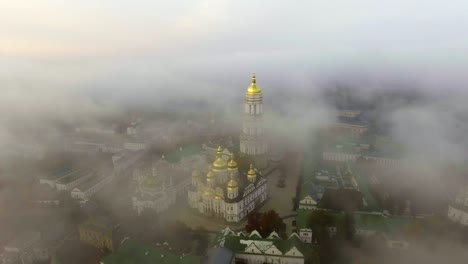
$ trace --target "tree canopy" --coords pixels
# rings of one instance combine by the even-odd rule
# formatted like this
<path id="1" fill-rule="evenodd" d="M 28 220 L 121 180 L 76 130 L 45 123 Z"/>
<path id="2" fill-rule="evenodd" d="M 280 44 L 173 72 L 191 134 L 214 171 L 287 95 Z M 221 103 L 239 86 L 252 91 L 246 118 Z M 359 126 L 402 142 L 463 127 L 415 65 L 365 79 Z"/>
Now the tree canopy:
<path id="1" fill-rule="evenodd" d="M 286 236 L 285 232 L 286 226 L 285 224 L 276 211 L 272 210 L 266 212 L 253 212 L 248 215 L 248 221 L 245 227 L 246 232 L 251 232 L 255 230 L 259 232 L 262 237 L 266 237 L 270 235 L 274 231 L 278 233 L 282 237 Z"/>

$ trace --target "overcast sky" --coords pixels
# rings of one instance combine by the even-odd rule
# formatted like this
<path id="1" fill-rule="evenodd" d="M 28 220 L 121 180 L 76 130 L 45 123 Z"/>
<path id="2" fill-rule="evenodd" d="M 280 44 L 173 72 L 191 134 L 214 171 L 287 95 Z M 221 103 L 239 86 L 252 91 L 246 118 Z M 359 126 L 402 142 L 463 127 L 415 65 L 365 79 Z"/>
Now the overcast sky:
<path id="1" fill-rule="evenodd" d="M 64 0 L 0 0 L 0 81 L 2 89 L 23 87 L 27 85 L 32 89 L 44 89 L 52 87 L 77 88 L 88 93 L 102 95 L 113 89 L 115 97 L 135 97 L 135 91 L 152 91 L 162 96 L 197 91 L 208 93 L 214 88 L 230 92 L 238 87 L 243 90 L 248 83 L 251 72 L 257 72 L 259 82 L 272 89 L 285 87 L 313 89 L 319 80 L 351 75 L 364 76 L 371 79 L 401 78 L 414 80 L 428 87 L 462 89 L 467 80 L 465 72 L 468 62 L 468 2 L 460 0 L 444 1 L 405 1 L 401 0 L 385 1 L 362 0 L 342 1 L 238 1 L 222 0 L 182 1 Z"/>

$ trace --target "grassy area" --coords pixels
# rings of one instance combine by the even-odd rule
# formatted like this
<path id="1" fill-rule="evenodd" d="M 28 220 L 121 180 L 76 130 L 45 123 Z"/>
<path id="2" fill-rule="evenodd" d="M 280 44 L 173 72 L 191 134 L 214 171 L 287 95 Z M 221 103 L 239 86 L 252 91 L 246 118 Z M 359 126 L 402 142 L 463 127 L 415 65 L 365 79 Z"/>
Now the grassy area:
<path id="1" fill-rule="evenodd" d="M 199 257 L 187 255 L 183 256 L 183 255 L 176 254 L 168 247 L 168 249 L 162 248 L 156 248 L 141 244 L 131 240 L 125 240 L 122 244 L 115 252 L 107 256 L 100 262 L 106 264 L 146 264 L 154 263 L 169 264 L 193 264 L 202 263 Z"/>
<path id="2" fill-rule="evenodd" d="M 368 179 L 362 176 L 356 166 L 352 163 L 348 163 L 349 169 L 350 169 L 358 184 L 360 192 L 362 193 L 363 197 L 366 202 L 366 205 L 363 205 L 360 209 L 363 211 L 376 212 L 380 212 L 383 210 L 380 206 L 377 201 L 371 193 L 369 188 L 369 184 Z"/>

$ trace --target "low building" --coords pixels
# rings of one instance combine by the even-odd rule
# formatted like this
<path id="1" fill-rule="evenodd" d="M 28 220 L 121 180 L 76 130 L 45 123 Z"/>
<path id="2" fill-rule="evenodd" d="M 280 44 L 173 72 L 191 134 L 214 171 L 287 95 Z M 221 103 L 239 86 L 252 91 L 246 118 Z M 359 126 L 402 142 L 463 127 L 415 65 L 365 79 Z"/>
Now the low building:
<path id="1" fill-rule="evenodd" d="M 93 176 L 93 172 L 89 170 L 85 171 L 74 171 L 76 172 L 70 174 L 65 177 L 59 179 L 55 184 L 55 188 L 59 191 L 68 191 L 81 184 L 86 181 Z"/>
<path id="2" fill-rule="evenodd" d="M 355 139 L 361 137 L 368 129 L 368 123 L 363 117 L 361 111 L 352 110 L 348 110 L 344 109 L 345 110 L 338 110 L 337 115 L 336 122 L 333 124 L 332 131 L 340 135 L 344 135 Z"/>
<path id="3" fill-rule="evenodd" d="M 56 188 L 55 184 L 56 186 L 57 181 L 74 173 L 76 173 L 76 171 L 70 168 L 62 168 L 62 169 L 52 172 L 42 176 L 39 176 L 39 180 L 40 184 L 48 185 L 48 186 L 52 188 Z"/>
<path id="4" fill-rule="evenodd" d="M 118 229 L 118 225 L 116 225 L 113 221 L 106 217 L 100 216 L 90 218 L 84 223 L 79 225 L 78 228 L 79 238 L 81 242 L 88 244 L 94 247 L 102 250 L 107 249 L 111 251 L 115 250 L 115 245 L 119 238 L 116 234 Z"/>
<path id="5" fill-rule="evenodd" d="M 49 186 L 51 185 L 40 185 L 33 189 L 29 192 L 29 198 L 30 202 L 37 204 L 46 205 L 51 205 L 56 206 L 60 204 L 60 201 L 58 193 L 54 189 Z"/>
<path id="6" fill-rule="evenodd" d="M 42 261 L 47 260 L 49 256 L 47 249 L 42 246 L 41 241 L 41 233 L 36 231 L 27 231 L 22 233 L 17 236 L 11 241 L 4 246 L 4 252 L 0 256 L 3 264 L 31 264 L 37 261 Z"/>
<path id="7" fill-rule="evenodd" d="M 301 239 L 296 233 L 292 233 L 287 239 L 281 239 L 276 232 L 272 232 L 268 237 L 264 238 L 256 231 L 252 231 L 249 235 L 242 232 L 237 233 L 226 227 L 216 238 L 217 245 L 231 250 L 234 254 L 234 263 L 244 263 L 248 264 L 253 263 L 266 263 L 289 264 L 303 264 L 305 261 L 305 251 L 304 244 Z"/>
<path id="8" fill-rule="evenodd" d="M 301 228 L 303 229 L 299 229 L 299 236 L 303 243 L 311 244 L 313 240 L 313 234 L 312 229 L 308 228 Z"/>
<path id="9" fill-rule="evenodd" d="M 460 224 L 464 226 L 468 226 L 468 186 L 466 186 L 460 190 L 457 195 L 454 201 L 453 201 L 449 204 L 448 213 L 448 218 L 452 221 Z"/>
<path id="10" fill-rule="evenodd" d="M 135 151 L 123 151 L 112 156 L 112 160 L 114 171 L 115 174 L 118 175 L 132 168 L 132 166 L 144 156 L 146 152 L 143 150 L 139 150 Z"/>
<path id="11" fill-rule="evenodd" d="M 317 208 L 317 203 L 309 194 L 302 199 L 300 200 L 299 205 L 299 209 L 303 209 L 312 210 L 316 208 Z"/>
<path id="12" fill-rule="evenodd" d="M 78 186 L 74 188 L 71 192 L 71 197 L 75 199 L 82 200 L 87 200 L 92 196 L 99 191 L 107 184 L 111 182 L 114 178 L 114 174 L 113 173 L 109 175 L 103 175 L 92 177 L 87 178 L 87 180 L 83 182 Z"/>

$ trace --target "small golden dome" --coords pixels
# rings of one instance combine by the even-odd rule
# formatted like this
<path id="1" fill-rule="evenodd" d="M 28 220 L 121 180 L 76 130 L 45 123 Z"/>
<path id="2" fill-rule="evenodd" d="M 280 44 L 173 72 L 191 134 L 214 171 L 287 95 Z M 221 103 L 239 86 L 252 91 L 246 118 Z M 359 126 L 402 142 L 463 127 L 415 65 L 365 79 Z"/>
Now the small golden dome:
<path id="1" fill-rule="evenodd" d="M 234 158 L 232 153 L 229 161 L 227 165 L 228 167 L 228 168 L 232 170 L 237 169 L 238 166 L 236 160 L 235 162 Z"/>
<path id="2" fill-rule="evenodd" d="M 238 187 L 238 184 L 236 180 L 235 179 L 231 179 L 228 183 L 228 189 L 232 189 Z"/>
<path id="3" fill-rule="evenodd" d="M 217 150 L 217 156 L 215 160 L 212 164 L 212 166 L 213 170 L 218 171 L 225 170 L 227 167 L 227 163 L 222 157 L 222 150 L 223 150 L 220 145 Z"/>
<path id="4" fill-rule="evenodd" d="M 209 183 L 213 181 L 214 181 L 214 176 L 215 176 L 213 172 L 210 170 L 209 170 L 206 176 L 206 181 Z"/>
<path id="5" fill-rule="evenodd" d="M 250 164 L 250 168 L 247 174 L 248 179 L 254 179 L 256 177 L 256 173 L 253 167 L 253 164 Z"/>
<path id="6" fill-rule="evenodd" d="M 230 175 L 230 180 L 227 185 L 228 191 L 234 190 L 233 189 L 238 187 L 238 184 L 236 178 L 235 180 L 235 176 L 233 172 L 231 172 Z"/>
<path id="7" fill-rule="evenodd" d="M 217 153 L 222 153 L 223 150 L 221 146 L 218 146 L 217 151 L 216 149 Z"/>
<path id="8" fill-rule="evenodd" d="M 248 87 L 246 95 L 258 95 L 262 93 L 260 88 L 256 85 L 256 78 L 254 73 L 252 77 L 252 82 L 250 86 Z"/>
<path id="9" fill-rule="evenodd" d="M 214 195 L 214 199 L 216 200 L 220 200 L 223 198 L 218 194 L 217 193 Z"/>

